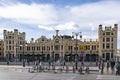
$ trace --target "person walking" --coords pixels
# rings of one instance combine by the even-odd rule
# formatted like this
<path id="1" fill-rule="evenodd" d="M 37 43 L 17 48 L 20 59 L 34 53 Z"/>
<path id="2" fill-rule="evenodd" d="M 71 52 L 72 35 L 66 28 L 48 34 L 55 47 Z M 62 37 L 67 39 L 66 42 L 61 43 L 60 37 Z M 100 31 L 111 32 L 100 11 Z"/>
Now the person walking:
<path id="1" fill-rule="evenodd" d="M 103 61 L 100 60 L 98 65 L 99 71 L 101 68 L 101 62 Z"/>
<path id="2" fill-rule="evenodd" d="M 110 62 L 112 74 L 114 73 L 115 61 L 113 60 L 111 60 L 111 64 Z"/>
<path id="3" fill-rule="evenodd" d="M 104 72 L 104 61 L 102 61 L 101 64 L 101 74 L 105 73 Z"/>
<path id="4" fill-rule="evenodd" d="M 110 64 L 108 60 L 106 64 L 107 72 L 108 74 L 109 70 Z"/>
<path id="5" fill-rule="evenodd" d="M 116 75 L 120 75 L 120 62 L 118 60 L 118 63 L 116 65 Z"/>

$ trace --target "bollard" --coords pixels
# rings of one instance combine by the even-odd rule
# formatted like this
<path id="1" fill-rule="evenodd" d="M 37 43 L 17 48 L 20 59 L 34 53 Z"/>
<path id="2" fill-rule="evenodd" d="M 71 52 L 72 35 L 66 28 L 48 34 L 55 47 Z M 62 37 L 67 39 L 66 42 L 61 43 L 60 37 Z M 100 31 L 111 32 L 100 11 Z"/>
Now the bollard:
<path id="1" fill-rule="evenodd" d="M 86 70 L 85 70 L 88 75 L 89 73 L 89 67 L 86 67 Z"/>
<path id="2" fill-rule="evenodd" d="M 79 73 L 82 74 L 82 67 L 79 68 Z"/>
<path id="3" fill-rule="evenodd" d="M 30 68 L 29 67 L 28 72 L 30 72 Z"/>
<path id="4" fill-rule="evenodd" d="M 66 72 L 67 74 L 69 69 L 67 65 L 66 67 Z"/>
<path id="5" fill-rule="evenodd" d="M 75 67 L 73 65 L 73 73 L 75 73 Z"/>

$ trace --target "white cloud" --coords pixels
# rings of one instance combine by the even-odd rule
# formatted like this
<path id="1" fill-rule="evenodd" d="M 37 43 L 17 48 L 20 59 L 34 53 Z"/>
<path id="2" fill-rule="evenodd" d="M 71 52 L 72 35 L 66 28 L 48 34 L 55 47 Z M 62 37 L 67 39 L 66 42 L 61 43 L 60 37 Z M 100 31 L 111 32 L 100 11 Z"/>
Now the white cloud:
<path id="1" fill-rule="evenodd" d="M 50 26 L 38 25 L 38 28 L 50 31 L 53 30 L 64 30 L 62 31 L 66 30 L 70 31 L 68 30 L 76 30 L 80 27 L 74 22 L 66 22 L 68 23 L 60 24 L 59 24 L 55 26 Z"/>
<path id="2" fill-rule="evenodd" d="M 56 28 L 58 24 L 62 24 L 70 22 L 73 22 L 81 27 L 78 28 L 93 28 L 92 26 L 89 26 L 89 23 L 91 23 L 97 27 L 98 27 L 98 25 L 102 23 L 103 24 L 108 24 L 120 22 L 120 17 L 119 13 L 120 13 L 119 7 L 120 7 L 119 3 L 120 3 L 119 1 L 100 1 L 100 2 L 85 4 L 81 5 L 73 6 L 66 5 L 65 7 L 56 7 L 55 5 L 51 4 L 39 4 L 33 3 L 28 5 L 28 4 L 19 3 L 6 5 L 4 6 L 0 6 L 0 17 L 10 19 L 16 22 L 18 22 L 26 24 L 38 24 L 47 25 L 56 24 Z M 94 30 L 98 29 L 94 27 L 94 29 Z"/>
<path id="3" fill-rule="evenodd" d="M 99 38 L 97 37 L 99 36 L 91 35 L 85 35 L 84 34 L 83 39 L 86 39 L 86 41 L 90 41 L 91 38 L 93 42 L 94 41 Z"/>
<path id="4" fill-rule="evenodd" d="M 57 17 L 56 12 L 53 5 L 47 4 L 44 5 L 40 4 L 34 4 L 34 3 L 30 5 L 19 3 L 20 4 L 9 5 L 0 7 L 0 17 L 14 20 L 15 21 L 22 23 L 31 24 L 52 24 L 54 21 L 55 23 L 55 21 Z"/>
<path id="5" fill-rule="evenodd" d="M 57 25 L 56 28 L 56 29 L 61 30 L 77 30 L 79 28 L 79 24 L 78 26 L 75 22 L 68 22 L 66 23 Z"/>
<path id="6" fill-rule="evenodd" d="M 43 29 L 49 31 L 53 30 L 53 28 L 48 26 L 38 25 L 38 28 Z"/>
<path id="7" fill-rule="evenodd" d="M 19 23 L 30 25 L 36 25 L 34 26 L 35 28 L 37 24 L 38 26 L 36 27 L 40 27 L 38 28 L 42 29 L 49 31 L 52 31 L 58 29 L 63 31 L 63 35 L 65 32 L 66 34 L 69 33 L 69 34 L 76 31 L 80 31 L 83 30 L 82 33 L 87 30 L 88 35 L 89 35 L 90 32 L 88 31 L 94 31 L 98 30 L 98 26 L 99 24 L 108 25 L 112 25 L 116 23 L 118 23 L 120 26 L 120 9 L 119 11 L 120 5 L 120 1 L 114 0 L 116 1 L 110 0 L 101 0 L 101 1 L 93 3 L 89 3 L 80 5 L 75 5 L 73 6 L 67 5 L 63 7 L 58 7 L 57 5 L 51 4 L 40 4 L 32 3 L 28 5 L 28 4 L 19 3 L 15 4 L 6 4 L 6 6 L 4 2 L 4 6 L 0 6 L 0 18 L 10 19 L 10 20 L 14 22 Z M 83 36 L 87 36 L 83 38 L 88 38 L 90 37 L 86 35 Z M 120 30 L 118 33 L 120 34 Z M 99 33 L 94 33 L 97 34 Z M 95 36 L 94 38 L 96 38 Z M 93 35 L 94 37 L 94 34 Z M 120 38 L 119 39 L 120 41 Z"/>

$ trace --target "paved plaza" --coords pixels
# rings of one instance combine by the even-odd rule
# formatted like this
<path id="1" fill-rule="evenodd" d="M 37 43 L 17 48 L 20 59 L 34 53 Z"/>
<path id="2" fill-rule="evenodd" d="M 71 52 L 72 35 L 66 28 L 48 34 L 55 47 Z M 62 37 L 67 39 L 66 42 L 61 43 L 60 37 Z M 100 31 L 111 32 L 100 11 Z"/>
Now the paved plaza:
<path id="1" fill-rule="evenodd" d="M 28 72 L 28 69 L 32 67 L 28 66 L 24 67 L 20 66 L 12 65 L 13 66 L 9 65 L 10 66 L 4 65 L 0 65 L 0 80 L 120 80 L 120 76 L 116 76 L 115 74 L 107 73 L 105 69 L 104 72 L 104 74 L 102 75 L 98 72 L 92 72 L 89 74 L 79 74 L 78 72 L 74 73 L 70 72 L 67 73 L 63 72 L 61 73 L 59 72 L 55 74 L 54 72 L 38 72 L 32 73 Z M 92 70 L 92 67 L 91 68 Z"/>

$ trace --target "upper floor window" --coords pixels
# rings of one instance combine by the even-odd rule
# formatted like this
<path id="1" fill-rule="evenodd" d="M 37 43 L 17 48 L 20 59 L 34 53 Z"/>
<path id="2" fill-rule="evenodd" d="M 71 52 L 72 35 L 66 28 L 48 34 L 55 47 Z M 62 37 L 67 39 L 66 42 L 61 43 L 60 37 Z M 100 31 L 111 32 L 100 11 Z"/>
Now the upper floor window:
<path id="1" fill-rule="evenodd" d="M 105 48 L 105 44 L 103 44 L 103 50 Z"/>
<path id="2" fill-rule="evenodd" d="M 106 42 L 110 42 L 110 38 L 106 38 Z"/>
<path id="3" fill-rule="evenodd" d="M 110 35 L 110 32 L 106 32 L 106 35 Z"/>
<path id="4" fill-rule="evenodd" d="M 55 50 L 59 50 L 59 45 L 55 45 Z"/>
<path id="5" fill-rule="evenodd" d="M 113 50 L 113 43 L 111 43 L 111 47 Z"/>
<path id="6" fill-rule="evenodd" d="M 103 43 L 105 40 L 105 38 L 103 38 Z"/>
<path id="7" fill-rule="evenodd" d="M 10 39 L 13 37 L 9 36 L 9 40 Z"/>
<path id="8" fill-rule="evenodd" d="M 113 37 L 112 36 L 111 41 L 113 41 Z"/>
<path id="9" fill-rule="evenodd" d="M 114 35 L 112 31 L 111 35 Z"/>
<path id="10" fill-rule="evenodd" d="M 9 50 L 11 50 L 11 46 L 9 46 Z"/>
<path id="11" fill-rule="evenodd" d="M 74 47 L 74 50 L 78 50 L 78 47 Z"/>
<path id="12" fill-rule="evenodd" d="M 61 45 L 61 49 L 63 50 L 63 45 Z"/>
<path id="13" fill-rule="evenodd" d="M 27 48 L 28 52 L 30 49 L 30 47 L 28 45 Z"/>
<path id="14" fill-rule="evenodd" d="M 59 40 L 57 39 L 54 41 L 57 43 L 59 43 Z"/>
<path id="15" fill-rule="evenodd" d="M 92 48 L 92 50 L 96 50 L 96 45 L 93 45 Z"/>
<path id="16" fill-rule="evenodd" d="M 11 41 L 9 41 L 9 44 L 11 44 Z"/>
<path id="17" fill-rule="evenodd" d="M 86 49 L 89 50 L 90 50 L 90 46 L 86 46 Z"/>
<path id="18" fill-rule="evenodd" d="M 37 46 L 37 50 L 40 50 L 40 46 Z"/>
<path id="19" fill-rule="evenodd" d="M 109 47 L 110 49 L 110 44 L 108 42 L 106 45 L 107 50 Z"/>

